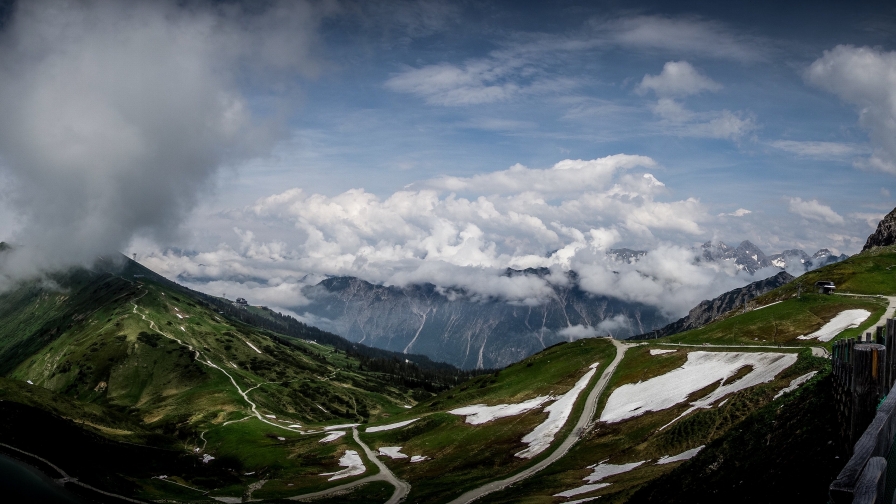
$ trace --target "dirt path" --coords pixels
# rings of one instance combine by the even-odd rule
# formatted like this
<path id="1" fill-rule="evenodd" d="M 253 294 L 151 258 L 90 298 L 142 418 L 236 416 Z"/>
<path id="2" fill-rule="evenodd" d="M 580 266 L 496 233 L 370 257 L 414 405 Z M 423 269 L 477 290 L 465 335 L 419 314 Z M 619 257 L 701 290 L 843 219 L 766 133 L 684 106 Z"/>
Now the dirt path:
<path id="1" fill-rule="evenodd" d="M 288 500 L 299 500 L 325 496 L 344 491 L 357 486 L 374 481 L 385 481 L 395 486 L 395 491 L 386 504 L 396 504 L 405 498 L 410 490 L 410 485 L 396 477 L 359 438 L 357 429 L 353 427 L 353 437 L 365 452 L 369 460 L 380 470 L 379 474 L 368 477 L 348 484 L 342 485 L 311 494 L 289 497 Z M 304 431 L 284 426 L 270 421 L 258 412 L 256 404 L 249 399 L 247 394 L 253 390 L 269 382 L 258 384 L 244 391 L 237 383 L 233 376 L 190 345 L 173 336 L 167 334 L 158 329 L 154 322 L 138 311 L 137 301 L 149 292 L 145 290 L 143 294 L 130 303 L 134 306 L 133 312 L 149 323 L 150 329 L 172 340 L 194 352 L 197 362 L 212 368 L 216 369 L 228 377 L 233 386 L 249 406 L 254 417 L 267 424 L 292 432 L 304 435 L 320 433 L 322 431 Z"/>
<path id="2" fill-rule="evenodd" d="M 397 478 L 385 464 L 383 464 L 366 444 L 360 440 L 358 433 L 357 428 L 353 427 L 353 437 L 356 442 L 364 451 L 368 459 L 379 469 L 379 473 L 348 483 L 317 492 L 289 497 L 286 500 L 310 500 L 342 493 L 365 484 L 377 481 L 385 481 L 391 484 L 396 488 L 390 499 L 384 504 L 396 504 L 402 501 L 408 494 L 410 490 L 410 485 L 406 482 Z"/>
<path id="3" fill-rule="evenodd" d="M 565 455 L 569 450 L 580 438 L 590 425 L 595 414 L 598 400 L 630 345 L 614 340 L 610 340 L 618 350 L 614 359 L 602 374 L 588 396 L 581 415 L 571 432 L 563 442 L 546 458 L 522 471 L 502 480 L 492 482 L 465 493 L 450 502 L 450 504 L 465 504 L 471 502 L 491 493 L 501 490 L 538 472 L 552 464 Z"/>

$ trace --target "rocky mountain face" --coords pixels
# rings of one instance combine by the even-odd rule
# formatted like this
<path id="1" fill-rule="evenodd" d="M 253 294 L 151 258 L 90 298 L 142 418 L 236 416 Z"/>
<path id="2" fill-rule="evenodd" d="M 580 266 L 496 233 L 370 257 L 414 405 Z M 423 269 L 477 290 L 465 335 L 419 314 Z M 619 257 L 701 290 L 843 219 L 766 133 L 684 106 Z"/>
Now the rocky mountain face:
<path id="1" fill-rule="evenodd" d="M 776 275 L 727 292 L 711 300 L 703 301 L 695 307 L 684 317 L 655 331 L 634 337 L 634 339 L 651 339 L 657 337 L 668 336 L 703 326 L 725 313 L 752 300 L 761 295 L 792 281 L 795 277 L 784 270 Z"/>
<path id="2" fill-rule="evenodd" d="M 741 269 L 754 273 L 760 269 L 765 267 L 772 266 L 770 259 L 755 245 L 750 242 L 745 240 L 735 248 L 729 246 L 722 242 L 714 244 L 710 241 L 706 242 L 701 247 L 703 261 L 732 261 Z"/>
<path id="3" fill-rule="evenodd" d="M 352 341 L 389 350 L 422 354 L 465 368 L 503 367 L 556 343 L 582 337 L 609 334 L 618 338 L 628 338 L 670 322 L 657 308 L 607 297 L 590 295 L 578 287 L 576 274 L 570 273 L 569 286 L 555 286 L 551 298 L 537 306 L 514 305 L 500 300 L 490 301 L 472 300 L 462 292 L 447 292 L 431 284 L 400 287 L 376 285 L 353 277 L 333 277 L 303 291 L 312 302 L 303 308 L 306 318 L 314 325 L 336 333 Z M 535 269 L 515 274 L 540 274 Z"/>
<path id="4" fill-rule="evenodd" d="M 876 247 L 890 246 L 896 244 L 896 208 L 881 220 L 878 225 L 876 231 L 869 236 L 863 248 L 863 251 Z"/>
<path id="5" fill-rule="evenodd" d="M 821 249 L 811 256 L 799 249 L 786 250 L 781 253 L 767 256 L 755 245 L 748 241 L 744 241 L 734 249 L 722 242 L 713 243 L 709 241 L 701 246 L 701 258 L 706 261 L 733 261 L 739 269 L 754 273 L 760 269 L 771 266 L 792 271 L 805 272 L 836 262 L 844 260 L 849 256 L 842 254 L 836 255 L 826 248 Z"/>

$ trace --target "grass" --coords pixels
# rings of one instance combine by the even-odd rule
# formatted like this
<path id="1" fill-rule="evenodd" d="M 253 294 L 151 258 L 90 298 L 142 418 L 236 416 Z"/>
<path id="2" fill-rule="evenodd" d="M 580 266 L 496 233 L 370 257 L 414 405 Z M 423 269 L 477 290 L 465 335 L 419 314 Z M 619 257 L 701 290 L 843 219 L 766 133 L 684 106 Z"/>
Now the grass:
<path id="1" fill-rule="evenodd" d="M 516 403 L 542 395 L 561 394 L 570 388 L 587 370 L 592 363 L 600 362 L 592 384 L 615 356 L 615 348 L 605 339 L 589 339 L 555 346 L 492 375 L 484 375 L 389 420 L 394 421 L 422 416 L 420 420 L 404 428 L 372 434 L 362 434 L 363 439 L 374 449 L 384 446 L 402 446 L 403 454 L 429 456 L 430 460 L 412 464 L 407 459 L 386 460 L 386 464 L 401 478 L 411 482 L 411 492 L 408 498 L 410 502 L 440 502 L 492 480 L 508 476 L 548 455 L 550 448 L 532 460 L 519 459 L 513 455 L 527 446 L 521 442 L 522 437 L 548 416 L 539 408 L 521 415 L 501 419 L 475 426 L 464 423 L 464 418 L 446 412 L 452 409 L 473 404 L 487 404 Z M 555 436 L 555 442 L 564 439 L 580 414 L 587 392 L 581 394 L 565 428 Z"/>
<path id="2" fill-rule="evenodd" d="M 840 312 L 849 309 L 867 309 L 872 315 L 858 328 L 847 331 L 843 337 L 849 337 L 859 334 L 882 316 L 887 306 L 885 300 L 874 298 L 855 298 L 843 296 L 822 295 L 814 293 L 805 293 L 799 298 L 791 298 L 761 309 L 733 315 L 713 322 L 702 327 L 659 340 L 657 342 L 692 344 L 701 344 L 705 343 L 731 345 L 775 345 L 780 344 L 806 346 L 821 346 L 825 344 L 816 340 L 798 340 L 798 336 L 809 334 L 819 329 Z"/>
<path id="3" fill-rule="evenodd" d="M 550 495 L 586 484 L 582 479 L 591 473 L 587 466 L 601 462 L 616 464 L 647 461 L 647 463 L 629 472 L 613 476 L 601 481 L 611 483 L 608 487 L 575 497 L 580 498 L 601 495 L 601 502 L 624 502 L 636 489 L 682 464 L 655 465 L 651 462 L 665 455 L 673 455 L 720 438 L 759 408 L 770 403 L 776 392 L 788 384 L 794 378 L 811 370 L 826 370 L 828 365 L 825 359 L 812 357 L 807 350 L 801 350 L 796 364 L 783 372 L 772 382 L 747 389 L 731 395 L 725 403 L 714 408 L 696 411 L 663 430 L 658 430 L 688 409 L 685 403 L 663 411 L 648 413 L 622 422 L 610 424 L 600 423 L 572 448 L 567 456 L 537 475 L 497 494 L 490 495 L 490 502 L 551 502 Z M 647 347 L 639 347 L 628 351 L 607 392 L 621 384 L 639 380 L 647 359 L 661 360 L 676 354 L 649 356 Z M 667 371 L 677 366 L 678 361 L 668 360 L 660 365 Z"/>

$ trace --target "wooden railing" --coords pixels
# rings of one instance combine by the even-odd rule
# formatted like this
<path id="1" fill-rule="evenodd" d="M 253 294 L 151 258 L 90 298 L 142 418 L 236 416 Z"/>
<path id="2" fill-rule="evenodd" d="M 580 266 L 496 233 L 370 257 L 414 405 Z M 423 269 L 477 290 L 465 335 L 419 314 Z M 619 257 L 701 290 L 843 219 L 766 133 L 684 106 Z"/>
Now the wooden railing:
<path id="1" fill-rule="evenodd" d="M 896 483 L 896 474 L 888 477 L 888 460 L 896 465 L 896 455 L 891 456 L 896 428 L 896 393 L 889 394 L 896 377 L 896 319 L 888 319 L 885 327 L 877 327 L 876 334 L 866 333 L 864 341 L 852 339 L 835 342 L 832 349 L 832 370 L 834 381 L 834 390 L 841 430 L 841 437 L 850 456 L 848 462 L 830 487 L 830 496 L 833 503 L 891 504 Z"/>

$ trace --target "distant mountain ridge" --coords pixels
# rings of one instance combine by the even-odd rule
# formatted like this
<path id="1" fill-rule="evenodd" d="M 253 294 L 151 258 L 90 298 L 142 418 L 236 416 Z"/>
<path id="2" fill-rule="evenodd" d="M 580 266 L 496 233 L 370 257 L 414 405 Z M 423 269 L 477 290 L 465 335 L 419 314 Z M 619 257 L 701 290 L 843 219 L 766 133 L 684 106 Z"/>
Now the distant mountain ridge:
<path id="1" fill-rule="evenodd" d="M 811 256 L 799 249 L 786 250 L 781 253 L 768 256 L 757 246 L 746 239 L 734 248 L 733 248 L 720 241 L 716 243 L 709 241 L 701 246 L 703 260 L 710 261 L 733 261 L 739 269 L 754 273 L 760 269 L 772 266 L 782 269 L 796 270 L 802 272 L 809 271 L 848 258 L 845 254 L 836 255 L 826 248 L 821 249 Z"/>
<path id="2" fill-rule="evenodd" d="M 776 275 L 727 292 L 711 300 L 705 300 L 689 311 L 688 315 L 655 331 L 633 337 L 633 339 L 650 339 L 667 336 L 679 333 L 705 325 L 731 310 L 743 305 L 761 295 L 792 281 L 796 277 L 783 270 Z"/>

